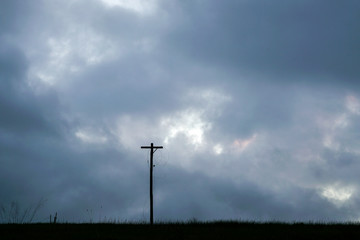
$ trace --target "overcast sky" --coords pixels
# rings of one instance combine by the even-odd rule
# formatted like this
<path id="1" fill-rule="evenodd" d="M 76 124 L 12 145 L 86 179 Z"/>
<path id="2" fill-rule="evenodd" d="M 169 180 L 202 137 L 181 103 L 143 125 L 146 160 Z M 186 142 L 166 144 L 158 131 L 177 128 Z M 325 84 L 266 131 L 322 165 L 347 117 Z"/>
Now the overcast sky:
<path id="1" fill-rule="evenodd" d="M 140 149 L 140 145 L 157 144 L 165 147 L 154 154 L 154 220 L 214 220 L 345 221 L 360 220 L 360 2 L 356 0 L 271 0 L 21 0 L 0 0 L 0 203 L 8 207 L 11 201 L 17 201 L 23 210 L 42 199 L 46 200 L 35 221 L 48 221 L 48 216 L 57 212 L 60 221 L 105 221 L 110 220 L 147 221 L 149 213 L 149 151 Z"/>

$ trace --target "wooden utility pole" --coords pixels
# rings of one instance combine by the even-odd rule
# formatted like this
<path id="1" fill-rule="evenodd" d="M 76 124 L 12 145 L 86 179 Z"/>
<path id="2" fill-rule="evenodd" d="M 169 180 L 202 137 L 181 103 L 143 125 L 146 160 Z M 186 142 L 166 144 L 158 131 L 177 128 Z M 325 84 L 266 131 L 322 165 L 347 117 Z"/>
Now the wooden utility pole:
<path id="1" fill-rule="evenodd" d="M 152 142 L 150 146 L 141 146 L 142 149 L 150 149 L 150 223 L 152 226 L 153 222 L 153 166 L 154 168 L 153 161 L 153 155 L 157 149 L 161 149 L 164 147 L 162 146 L 154 146 L 154 145 Z"/>

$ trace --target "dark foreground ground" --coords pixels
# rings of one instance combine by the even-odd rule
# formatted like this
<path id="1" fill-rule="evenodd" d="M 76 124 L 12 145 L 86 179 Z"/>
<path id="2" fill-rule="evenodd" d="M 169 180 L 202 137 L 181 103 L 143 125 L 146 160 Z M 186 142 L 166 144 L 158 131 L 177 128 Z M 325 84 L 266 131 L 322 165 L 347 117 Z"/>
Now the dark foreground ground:
<path id="1" fill-rule="evenodd" d="M 275 223 L 252 223 L 230 222 L 216 222 L 212 223 L 185 223 L 177 224 L 173 223 L 157 224 L 150 226 L 146 224 L 47 224 L 0 224 L 0 239 L 4 240 L 11 239 L 109 239 L 154 239 L 158 240 L 167 239 L 269 239 L 312 239 L 316 240 L 325 239 L 360 239 L 360 224 L 305 224 L 297 223 L 293 224 Z"/>

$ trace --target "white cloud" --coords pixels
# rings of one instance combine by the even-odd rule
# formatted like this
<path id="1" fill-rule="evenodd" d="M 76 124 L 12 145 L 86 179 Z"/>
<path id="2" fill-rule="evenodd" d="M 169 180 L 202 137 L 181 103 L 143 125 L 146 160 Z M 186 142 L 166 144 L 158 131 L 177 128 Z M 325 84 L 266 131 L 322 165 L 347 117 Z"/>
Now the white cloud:
<path id="1" fill-rule="evenodd" d="M 216 144 L 213 148 L 214 153 L 217 155 L 221 155 L 222 154 L 224 150 L 222 145 L 220 144 Z"/>
<path id="2" fill-rule="evenodd" d="M 210 133 L 213 128 L 213 119 L 218 117 L 224 104 L 231 99 L 224 94 L 216 92 L 212 90 L 206 89 L 204 90 L 198 90 L 198 95 L 193 95 L 191 89 L 190 93 L 186 93 L 186 105 L 196 102 L 192 107 L 186 107 L 162 114 L 155 119 L 150 119 L 146 116 L 137 116 L 126 114 L 119 117 L 116 122 L 116 127 L 114 127 L 113 135 L 117 138 L 121 146 L 129 150 L 138 151 L 139 146 L 143 144 L 148 144 L 153 141 L 156 144 L 161 144 L 167 148 L 171 148 L 172 152 L 186 159 L 179 161 L 174 161 L 174 164 L 191 169 L 196 165 L 192 156 L 194 154 L 206 151 L 210 147 L 215 155 L 220 155 L 229 147 L 225 147 L 224 144 L 217 139 L 212 139 Z M 182 150 L 186 147 L 186 151 Z"/>
<path id="3" fill-rule="evenodd" d="M 38 78 L 43 82 L 50 85 L 54 85 L 62 81 L 69 81 L 64 76 L 72 73 L 76 73 L 83 70 L 89 66 L 98 64 L 104 61 L 110 61 L 122 56 L 120 47 L 111 40 L 92 30 L 88 27 L 81 26 L 76 24 L 70 27 L 59 37 L 49 36 L 45 44 L 46 44 L 48 51 L 44 60 L 33 65 L 30 70 L 30 76 L 33 78 Z"/>
<path id="4" fill-rule="evenodd" d="M 161 120 L 161 126 L 166 129 L 166 133 L 164 141 L 164 144 L 168 144 L 171 140 L 175 138 L 179 135 L 184 135 L 189 142 L 189 143 L 193 144 L 196 149 L 205 143 L 204 135 L 205 131 L 211 129 L 211 123 L 206 121 L 202 116 L 204 111 L 193 109 L 187 109 L 182 111 L 177 112 L 171 116 L 165 117 Z"/>
<path id="5" fill-rule="evenodd" d="M 334 204 L 338 206 L 340 206 L 346 202 L 350 200 L 353 195 L 355 191 L 355 188 L 351 186 L 342 186 L 338 184 L 333 184 L 335 185 L 330 185 L 323 188 L 321 192 L 321 196 L 325 198 Z"/>
<path id="6" fill-rule="evenodd" d="M 110 7 L 118 7 L 123 8 L 127 10 L 129 10 L 141 15 L 146 15 L 153 14 L 157 9 L 157 0 L 99 0 L 102 2 L 107 6 Z"/>
<path id="7" fill-rule="evenodd" d="M 346 107 L 348 110 L 349 111 L 354 114 L 359 115 L 360 113 L 360 103 L 358 99 L 353 95 L 348 95 L 346 98 Z"/>
<path id="8" fill-rule="evenodd" d="M 100 133 L 98 133 L 92 130 L 86 129 L 88 130 L 82 129 L 81 130 L 77 130 L 75 133 L 75 136 L 83 142 L 85 143 L 96 144 L 103 144 L 107 142 L 108 140 L 108 138 L 104 135 Z"/>

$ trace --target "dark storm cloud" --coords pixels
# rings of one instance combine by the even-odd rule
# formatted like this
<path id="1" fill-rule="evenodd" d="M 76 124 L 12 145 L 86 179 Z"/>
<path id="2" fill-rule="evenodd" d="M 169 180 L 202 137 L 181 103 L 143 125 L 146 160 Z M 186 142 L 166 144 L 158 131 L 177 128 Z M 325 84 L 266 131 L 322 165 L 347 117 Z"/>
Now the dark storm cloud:
<path id="1" fill-rule="evenodd" d="M 12 132 L 37 131 L 40 133 L 53 130 L 49 125 L 49 121 L 58 117 L 53 115 L 57 115 L 56 109 L 52 109 L 51 103 L 54 102 L 56 105 L 56 99 L 52 96 L 45 96 L 41 99 L 35 97 L 31 91 L 24 82 L 26 75 L 28 63 L 24 55 L 20 50 L 13 46 L 4 42 L 0 47 L 0 94 L 0 107 L 1 117 L 0 122 L 2 130 Z M 48 116 L 43 116 L 42 113 L 44 107 L 49 112 Z"/>
<path id="2" fill-rule="evenodd" d="M 338 77 L 347 84 L 356 83 L 359 73 L 359 49 L 360 35 L 358 29 L 360 3 L 356 1 L 348 1 L 340 3 L 336 1 L 297 1 L 293 2 L 285 1 L 222 1 L 201 1 L 189 2 L 177 2 L 180 8 L 179 19 L 168 36 L 168 44 L 179 53 L 202 62 L 209 63 L 215 66 L 219 66 L 246 73 L 255 73 L 263 78 L 276 81 L 273 77 L 269 76 L 274 74 L 279 81 L 299 80 L 299 78 L 316 76 L 309 81 L 332 80 Z"/>

